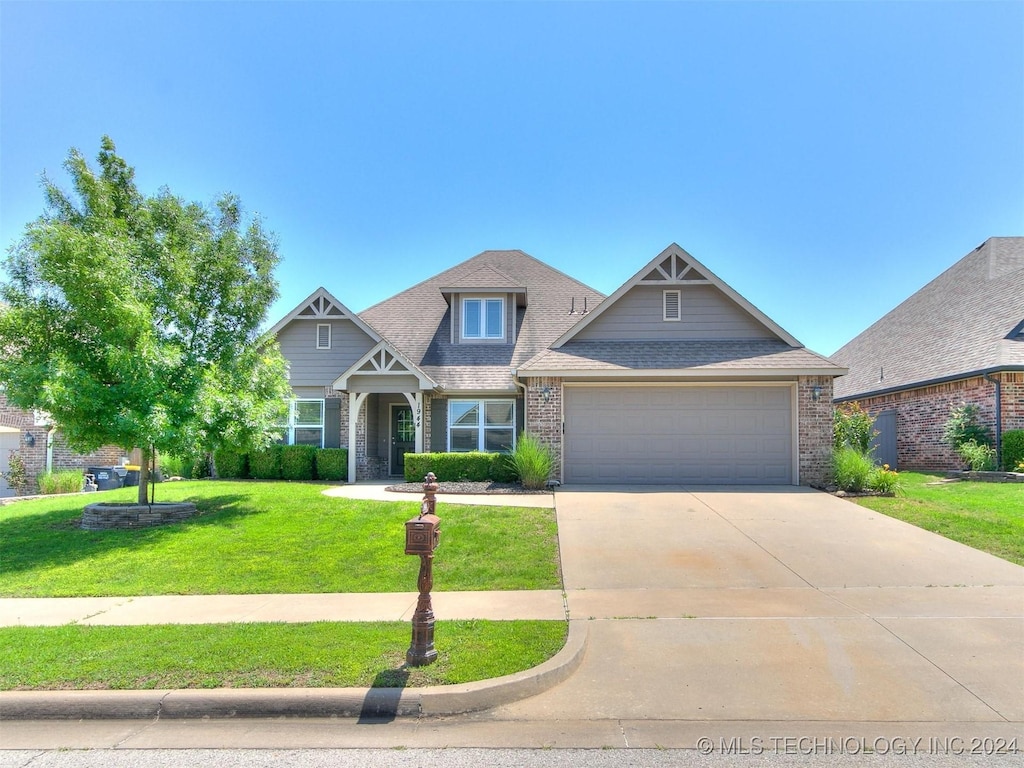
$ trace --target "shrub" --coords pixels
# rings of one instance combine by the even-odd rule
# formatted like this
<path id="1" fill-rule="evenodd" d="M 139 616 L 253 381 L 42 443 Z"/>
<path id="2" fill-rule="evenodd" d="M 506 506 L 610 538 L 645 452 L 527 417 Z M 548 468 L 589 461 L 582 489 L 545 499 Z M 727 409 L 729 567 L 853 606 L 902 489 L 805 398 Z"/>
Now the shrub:
<path id="1" fill-rule="evenodd" d="M 834 447 L 838 449 L 849 447 L 856 449 L 863 455 L 869 455 L 871 438 L 878 433 L 872 429 L 875 419 L 863 410 L 857 401 L 838 405 L 833 412 L 833 429 Z"/>
<path id="2" fill-rule="evenodd" d="M 524 488 L 533 490 L 545 488 L 556 465 L 557 458 L 551 446 L 542 442 L 532 435 L 524 433 L 520 437 L 512 454 L 506 456 L 506 460 L 510 468 L 520 480 Z"/>
<path id="3" fill-rule="evenodd" d="M 60 470 L 51 472 L 45 472 L 36 477 L 41 494 L 63 494 L 80 492 L 83 488 L 83 474 L 81 470 Z"/>
<path id="4" fill-rule="evenodd" d="M 315 466 L 316 477 L 320 480 L 330 481 L 347 480 L 348 462 L 348 450 L 344 448 L 326 448 L 316 451 Z"/>
<path id="5" fill-rule="evenodd" d="M 969 466 L 972 471 L 987 471 L 993 469 L 995 465 L 995 450 L 991 447 L 987 445 L 979 443 L 973 440 L 968 440 L 957 447 L 957 452 L 960 456 Z"/>
<path id="6" fill-rule="evenodd" d="M 480 452 L 467 452 L 463 453 L 437 453 L 405 454 L 405 479 L 409 482 L 422 482 L 423 477 L 429 472 L 433 472 L 440 482 L 481 481 L 512 482 L 516 477 L 508 465 L 507 454 Z"/>
<path id="7" fill-rule="evenodd" d="M 898 473 L 894 470 L 890 469 L 888 464 L 885 464 L 880 467 L 875 467 L 870 476 L 868 482 L 868 487 L 875 491 L 887 494 L 895 494 L 899 493 L 901 488 Z"/>
<path id="8" fill-rule="evenodd" d="M 249 472 L 254 479 L 282 479 L 282 445 L 271 445 L 265 449 L 249 454 Z"/>
<path id="9" fill-rule="evenodd" d="M 280 447 L 280 468 L 281 476 L 284 480 L 295 481 L 308 481 L 313 479 L 315 455 L 318 449 L 309 445 L 289 445 Z"/>
<path id="10" fill-rule="evenodd" d="M 9 487 L 14 490 L 17 494 L 23 494 L 28 485 L 28 478 L 27 469 L 23 459 L 17 450 L 12 449 L 9 454 L 8 469 L 3 475 Z"/>
<path id="11" fill-rule="evenodd" d="M 1011 470 L 1024 464 L 1024 429 L 1006 431 L 1002 435 L 1002 461 L 1004 469 Z"/>
<path id="12" fill-rule="evenodd" d="M 991 445 L 991 438 L 988 428 L 978 423 L 978 406 L 971 404 L 962 404 L 951 409 L 950 415 L 944 426 L 943 440 L 956 450 L 962 445 L 971 441 L 980 445 Z"/>
<path id="13" fill-rule="evenodd" d="M 849 446 L 834 449 L 832 459 L 832 466 L 835 483 L 839 489 L 850 492 L 860 492 L 869 486 L 869 481 L 875 469 L 874 465 L 870 457 Z"/>
<path id="14" fill-rule="evenodd" d="M 163 478 L 176 477 L 191 477 L 191 470 L 192 462 L 188 461 L 178 456 L 167 454 L 159 454 L 157 460 L 157 466 Z"/>
<path id="15" fill-rule="evenodd" d="M 247 476 L 247 455 L 232 449 L 222 448 L 214 452 L 214 465 L 216 469 L 217 476 L 221 478 L 243 478 Z"/>

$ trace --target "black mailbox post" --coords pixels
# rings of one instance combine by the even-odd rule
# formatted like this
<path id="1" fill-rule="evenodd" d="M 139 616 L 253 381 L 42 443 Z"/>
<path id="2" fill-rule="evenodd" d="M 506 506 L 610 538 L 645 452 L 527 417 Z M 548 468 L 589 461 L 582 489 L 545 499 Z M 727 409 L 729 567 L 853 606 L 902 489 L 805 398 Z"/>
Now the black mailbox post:
<path id="1" fill-rule="evenodd" d="M 432 559 L 440 539 L 440 520 L 435 513 L 436 501 L 434 497 L 439 487 L 435 475 L 429 472 L 424 481 L 424 495 L 419 516 L 406 522 L 406 554 L 419 555 L 420 563 L 418 582 L 419 597 L 412 621 L 412 641 L 406 655 L 407 664 L 412 667 L 429 665 L 435 661 L 438 655 L 433 643 L 435 623 L 430 594 L 432 587 Z"/>

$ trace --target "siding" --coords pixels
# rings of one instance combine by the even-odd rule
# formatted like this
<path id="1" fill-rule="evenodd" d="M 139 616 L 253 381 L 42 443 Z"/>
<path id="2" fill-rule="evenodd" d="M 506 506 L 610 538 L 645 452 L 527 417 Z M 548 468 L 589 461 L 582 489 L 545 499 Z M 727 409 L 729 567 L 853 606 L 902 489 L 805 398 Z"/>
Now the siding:
<path id="1" fill-rule="evenodd" d="M 342 373 L 373 347 L 375 342 L 349 320 L 331 320 L 331 349 L 316 349 L 316 332 L 318 324 L 323 324 L 324 320 L 294 320 L 279 331 L 277 337 L 283 355 L 290 363 L 290 382 L 293 387 L 310 386 L 328 386 Z"/>
<path id="2" fill-rule="evenodd" d="M 774 334 L 712 285 L 688 285 L 650 286 L 642 285 L 634 287 L 574 338 L 580 341 L 697 340 L 706 339 L 774 339 Z M 681 321 L 663 321 L 663 290 L 681 290 L 680 305 Z"/>

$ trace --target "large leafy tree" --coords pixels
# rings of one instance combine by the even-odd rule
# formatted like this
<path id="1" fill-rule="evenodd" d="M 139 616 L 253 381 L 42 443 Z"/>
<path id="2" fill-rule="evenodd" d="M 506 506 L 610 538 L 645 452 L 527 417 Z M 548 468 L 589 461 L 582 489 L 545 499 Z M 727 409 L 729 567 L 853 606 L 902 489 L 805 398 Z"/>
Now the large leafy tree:
<path id="1" fill-rule="evenodd" d="M 0 381 L 14 405 L 47 411 L 75 450 L 90 451 L 106 444 L 142 449 L 144 458 L 138 501 L 146 503 L 150 460 L 156 451 L 190 454 L 224 444 L 256 448 L 271 439 L 274 424 L 281 422 L 288 389 L 285 363 L 276 344 L 258 332 L 278 288 L 273 273 L 279 260 L 275 241 L 257 219 L 245 220 L 237 197 L 224 194 L 211 208 L 181 200 L 164 187 L 154 196 L 143 196 L 135 186 L 133 169 L 117 154 L 113 140 L 103 137 L 95 171 L 78 150 L 71 150 L 65 163 L 75 193 L 69 196 L 44 175 L 45 213 L 28 225 L 22 238 L 9 249 L 6 261 L 7 280 L 0 283 Z"/>

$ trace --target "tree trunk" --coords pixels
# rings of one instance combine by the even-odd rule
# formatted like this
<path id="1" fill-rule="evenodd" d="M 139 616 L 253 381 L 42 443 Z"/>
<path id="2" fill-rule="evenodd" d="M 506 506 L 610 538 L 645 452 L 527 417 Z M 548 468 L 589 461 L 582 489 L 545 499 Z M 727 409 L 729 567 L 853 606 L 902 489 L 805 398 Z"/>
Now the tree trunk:
<path id="1" fill-rule="evenodd" d="M 140 449 L 142 454 L 140 464 L 138 494 L 138 504 L 144 505 L 149 503 L 148 490 L 150 475 L 150 465 L 153 454 L 153 450 L 152 446 L 146 446 Z"/>

